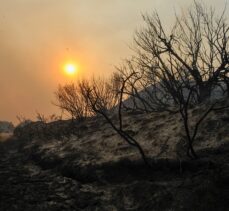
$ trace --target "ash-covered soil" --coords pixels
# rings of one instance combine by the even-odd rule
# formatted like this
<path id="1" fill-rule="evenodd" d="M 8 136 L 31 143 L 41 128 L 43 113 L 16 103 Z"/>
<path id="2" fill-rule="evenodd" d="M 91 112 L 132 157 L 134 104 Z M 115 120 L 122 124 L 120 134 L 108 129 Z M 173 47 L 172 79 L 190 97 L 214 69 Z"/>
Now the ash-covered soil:
<path id="1" fill-rule="evenodd" d="M 41 135 L 42 129 L 24 128 L 19 138 L 14 136 L 7 141 L 0 143 L 0 210 L 5 211 L 17 210 L 26 211 L 54 211 L 61 210 L 113 211 L 126 210 L 130 211 L 177 210 L 229 210 L 229 174 L 228 113 L 218 113 L 211 114 L 202 126 L 195 147 L 200 158 L 194 161 L 187 158 L 182 150 L 183 146 L 178 138 L 182 137 L 182 124 L 177 115 L 167 116 L 163 113 L 159 115 L 141 117 L 136 115 L 126 120 L 126 126 L 135 138 L 139 140 L 146 152 L 151 164 L 151 168 L 145 166 L 136 150 L 125 144 L 109 127 L 106 123 L 95 119 L 88 120 L 84 126 L 80 125 L 73 128 L 72 134 L 68 137 L 52 138 Z M 61 131 L 61 127 L 53 123 L 44 127 L 49 130 Z M 193 110 L 193 120 L 198 115 L 198 111 Z"/>

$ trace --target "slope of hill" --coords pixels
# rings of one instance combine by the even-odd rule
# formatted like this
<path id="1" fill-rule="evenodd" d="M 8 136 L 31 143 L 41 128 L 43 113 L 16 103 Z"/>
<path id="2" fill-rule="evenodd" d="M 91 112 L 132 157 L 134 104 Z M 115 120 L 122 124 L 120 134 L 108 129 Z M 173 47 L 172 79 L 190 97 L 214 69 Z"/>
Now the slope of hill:
<path id="1" fill-rule="evenodd" d="M 182 121 L 179 114 L 169 114 L 165 112 L 148 114 L 130 113 L 124 115 L 124 129 L 141 144 L 151 163 L 151 169 L 145 166 L 136 150 L 124 142 L 101 117 L 91 118 L 82 123 L 71 123 L 71 121 L 60 121 L 47 124 L 40 122 L 30 124 L 15 131 L 16 136 L 7 142 L 1 144 L 0 165 L 0 210 L 96 210 L 100 211 L 115 210 L 213 210 L 227 210 L 229 206 L 229 129 L 229 110 L 212 112 L 202 124 L 196 141 L 194 145 L 200 159 L 194 161 L 186 157 L 185 148 L 185 136 Z M 191 121 L 194 122 L 207 107 L 203 106 L 191 110 Z"/>

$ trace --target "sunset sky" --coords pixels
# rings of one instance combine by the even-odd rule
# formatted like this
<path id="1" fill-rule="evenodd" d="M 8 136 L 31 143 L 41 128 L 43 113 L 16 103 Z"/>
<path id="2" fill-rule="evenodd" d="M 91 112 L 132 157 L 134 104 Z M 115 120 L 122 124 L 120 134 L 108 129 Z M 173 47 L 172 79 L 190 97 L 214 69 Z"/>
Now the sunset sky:
<path id="1" fill-rule="evenodd" d="M 142 25 L 142 21 L 141 14 L 147 12 L 158 11 L 165 25 L 171 26 L 175 11 L 179 14 L 180 8 L 184 9 L 193 2 L 191 0 L 0 0 L 0 94 L 1 98 L 0 103 L 0 120 L 6 120 L 16 122 L 16 115 L 22 115 L 33 120 L 36 111 L 48 115 L 55 113 L 60 113 L 58 109 L 50 103 L 55 99 L 53 94 L 58 85 L 73 81 L 79 78 L 88 77 L 94 75 L 110 75 L 114 70 L 113 66 L 121 63 L 123 59 L 131 55 L 132 53 L 129 47 L 132 41 L 134 31 Z M 206 5 L 211 5 L 222 11 L 225 4 L 226 0 L 205 0 Z M 68 62 L 73 63 L 77 66 L 77 74 L 68 74 L 64 73 L 64 67 Z"/>

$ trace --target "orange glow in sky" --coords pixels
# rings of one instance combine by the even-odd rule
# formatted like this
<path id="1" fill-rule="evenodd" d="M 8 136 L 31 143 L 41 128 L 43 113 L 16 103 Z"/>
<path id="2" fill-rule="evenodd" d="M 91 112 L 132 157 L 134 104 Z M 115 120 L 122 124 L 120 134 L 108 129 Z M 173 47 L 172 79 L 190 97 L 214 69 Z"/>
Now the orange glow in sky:
<path id="1" fill-rule="evenodd" d="M 78 80 L 89 79 L 94 76 L 107 77 L 117 70 L 113 67 L 123 64 L 123 58 L 130 58 L 134 53 L 132 49 L 134 31 L 144 24 L 141 14 L 149 13 L 149 15 L 156 10 L 162 19 L 163 25 L 172 26 L 175 20 L 174 11 L 180 11 L 181 8 L 185 8 L 193 4 L 193 0 L 153 0 L 143 0 L 139 1 L 127 0 L 117 0 L 113 1 L 101 0 L 89 0 L 85 1 L 77 0 L 60 1 L 51 0 L 47 1 L 35 0 L 24 0 L 12 1 L 0 0 L 0 41 L 1 45 L 0 52 L 0 120 L 12 121 L 18 123 L 16 116 L 23 116 L 29 119 L 34 120 L 37 111 L 47 116 L 54 113 L 58 115 L 62 112 L 50 102 L 56 101 L 54 93 L 57 89 L 59 84 L 63 85 L 67 83 L 75 82 Z M 208 5 L 210 4 L 220 12 L 224 10 L 226 0 L 203 0 Z M 229 14 L 229 8 L 227 5 L 225 13 Z"/>

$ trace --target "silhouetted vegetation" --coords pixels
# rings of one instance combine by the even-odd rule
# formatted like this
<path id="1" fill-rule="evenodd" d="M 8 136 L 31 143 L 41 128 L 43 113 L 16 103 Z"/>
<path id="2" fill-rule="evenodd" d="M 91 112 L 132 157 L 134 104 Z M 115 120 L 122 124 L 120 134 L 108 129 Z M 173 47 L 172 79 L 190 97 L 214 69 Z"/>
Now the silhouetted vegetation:
<path id="1" fill-rule="evenodd" d="M 71 116 L 73 119 L 82 120 L 88 116 L 90 115 L 90 113 L 87 102 L 86 102 L 84 97 L 79 86 L 79 84 L 75 84 L 71 83 L 73 84 L 68 84 L 63 86 L 59 86 L 57 91 L 55 93 L 57 103 L 54 104 L 64 111 L 71 115 Z"/>

